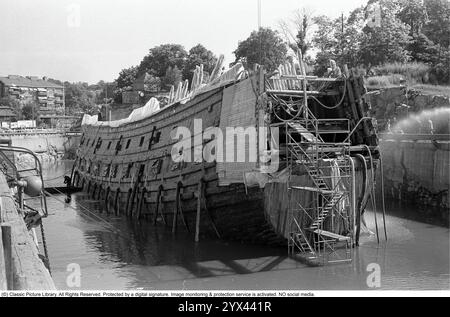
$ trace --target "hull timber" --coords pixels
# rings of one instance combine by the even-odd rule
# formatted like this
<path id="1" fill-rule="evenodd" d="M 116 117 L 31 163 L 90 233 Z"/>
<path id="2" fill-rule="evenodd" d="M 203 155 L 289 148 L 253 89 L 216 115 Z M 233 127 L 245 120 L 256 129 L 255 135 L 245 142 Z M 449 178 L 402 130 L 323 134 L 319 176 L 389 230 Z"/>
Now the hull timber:
<path id="1" fill-rule="evenodd" d="M 220 127 L 224 112 L 225 90 L 238 84 L 232 83 L 197 95 L 185 103 L 177 102 L 144 119 L 123 124 L 116 127 L 109 125 L 83 125 L 83 134 L 72 174 L 72 185 L 88 192 L 95 198 L 104 201 L 109 212 L 137 219 L 144 218 L 163 223 L 175 230 L 188 230 L 195 233 L 200 194 L 205 199 L 201 200 L 200 233 L 207 236 L 216 235 L 226 239 L 240 240 L 251 243 L 286 244 L 289 235 L 292 219 L 289 195 L 297 195 L 296 199 L 313 200 L 313 195 L 303 192 L 290 192 L 286 181 L 268 182 L 263 186 L 249 186 L 244 180 L 240 182 L 230 182 L 224 179 L 217 162 L 173 162 L 171 155 L 172 148 L 178 141 L 171 138 L 171 132 L 177 127 L 186 127 L 194 132 L 194 119 L 201 119 L 204 127 Z M 356 165 L 355 183 L 355 199 L 362 206 L 367 199 L 368 178 L 362 162 L 354 158 Z M 306 170 L 299 168 L 294 172 L 296 184 L 311 186 L 312 181 Z M 255 83 L 260 93 L 265 92 L 264 77 L 261 71 L 240 82 L 251 80 Z M 366 136 L 362 127 L 353 137 L 363 140 Z M 356 123 L 363 116 L 361 111 L 353 114 Z M 348 108 L 355 107 L 353 102 L 347 101 Z M 255 125 L 261 116 L 256 112 Z M 348 232 L 350 228 L 342 228 L 340 232 Z M 199 191 L 200 182 L 203 190 Z M 302 221 L 309 222 L 306 217 Z"/>

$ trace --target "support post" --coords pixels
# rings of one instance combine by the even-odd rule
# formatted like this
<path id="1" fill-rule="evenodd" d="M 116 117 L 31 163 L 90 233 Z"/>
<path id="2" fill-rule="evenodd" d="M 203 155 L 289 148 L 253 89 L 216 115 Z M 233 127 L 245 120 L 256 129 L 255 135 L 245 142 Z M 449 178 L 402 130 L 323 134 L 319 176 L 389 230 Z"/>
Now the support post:
<path id="1" fill-rule="evenodd" d="M 195 238 L 195 242 L 199 242 L 200 221 L 201 211 L 201 205 L 203 189 L 203 181 L 201 180 L 198 185 L 197 200 L 197 208 L 196 221 Z"/>
<path id="2" fill-rule="evenodd" d="M 6 281 L 7 289 L 13 289 L 13 281 L 12 258 L 12 247 L 11 230 L 11 226 L 7 224 L 2 224 L 1 227 L 1 234 L 4 259 L 5 267 Z"/>
<path id="3" fill-rule="evenodd" d="M 174 211 L 172 227 L 172 233 L 175 233 L 177 228 L 177 219 L 179 207 L 179 199 L 180 189 L 179 185 L 177 185 L 176 194 L 175 206 Z"/>
<path id="4" fill-rule="evenodd" d="M 163 187 L 161 184 L 158 189 L 158 193 L 156 203 L 157 201 L 157 204 L 155 212 L 154 225 L 156 225 L 158 215 L 160 214 L 160 210 L 162 202 L 162 197 Z M 166 220 L 162 211 L 161 212 L 161 217 L 163 221 L 163 222 L 166 226 L 167 224 Z"/>

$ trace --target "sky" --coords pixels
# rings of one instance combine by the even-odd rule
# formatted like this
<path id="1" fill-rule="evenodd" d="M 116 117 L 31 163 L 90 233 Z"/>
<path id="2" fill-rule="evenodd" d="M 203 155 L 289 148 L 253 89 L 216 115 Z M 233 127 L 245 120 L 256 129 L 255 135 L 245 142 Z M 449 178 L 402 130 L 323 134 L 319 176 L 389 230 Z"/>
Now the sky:
<path id="1" fill-rule="evenodd" d="M 161 44 L 170 43 L 182 44 L 188 50 L 200 42 L 217 55 L 224 54 L 227 64 L 234 60 L 233 52 L 237 47 L 239 41 L 247 38 L 258 27 L 257 8 L 257 0 L 50 0 L 0 0 L 0 76 L 11 74 L 26 76 L 46 76 L 64 81 L 96 83 L 100 80 L 113 81 L 122 69 L 139 64 L 150 48 Z M 331 17 L 336 17 L 366 3 L 368 0 L 261 0 L 262 26 L 278 29 L 278 21 L 291 18 L 296 9 L 306 8 L 316 14 L 325 14 Z"/>

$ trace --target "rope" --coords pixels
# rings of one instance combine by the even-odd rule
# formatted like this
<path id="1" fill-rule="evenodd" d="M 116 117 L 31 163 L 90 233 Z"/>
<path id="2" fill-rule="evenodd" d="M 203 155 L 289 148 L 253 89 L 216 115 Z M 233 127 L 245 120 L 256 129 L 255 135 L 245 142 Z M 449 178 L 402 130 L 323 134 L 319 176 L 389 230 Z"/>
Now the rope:
<path id="1" fill-rule="evenodd" d="M 70 169 L 66 169 L 64 173 L 61 175 L 57 175 L 59 176 L 51 178 L 47 179 L 44 179 L 44 182 L 51 181 L 62 177 L 66 175 L 69 170 L 70 172 L 72 168 L 68 168 Z"/>
<path id="2" fill-rule="evenodd" d="M 49 255 L 47 247 L 47 243 L 46 241 L 44 227 L 42 219 L 41 220 L 41 225 L 40 223 L 41 233 L 42 241 L 44 250 L 44 254 L 46 258 L 48 267 L 48 270 L 51 276 L 51 269 Z"/>

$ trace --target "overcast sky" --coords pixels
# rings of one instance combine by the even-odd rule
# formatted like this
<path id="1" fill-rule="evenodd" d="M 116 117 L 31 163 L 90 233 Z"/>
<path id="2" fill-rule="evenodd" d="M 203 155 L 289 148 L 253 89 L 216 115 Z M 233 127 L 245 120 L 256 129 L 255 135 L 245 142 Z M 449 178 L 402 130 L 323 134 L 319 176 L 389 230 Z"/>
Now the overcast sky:
<path id="1" fill-rule="evenodd" d="M 62 80 L 95 83 L 100 80 L 111 81 L 115 79 L 121 69 L 138 64 L 151 47 L 166 43 L 178 43 L 184 45 L 187 50 L 200 42 L 216 54 L 225 54 L 227 63 L 234 59 L 233 53 L 239 41 L 248 37 L 252 30 L 257 29 L 257 0 L 81 0 L 0 0 L 0 75 L 12 74 L 46 76 Z M 305 7 L 317 14 L 324 14 L 336 17 L 368 2 L 366 0 L 262 0 L 262 25 L 276 28 L 280 19 L 290 18 L 295 10 Z"/>

